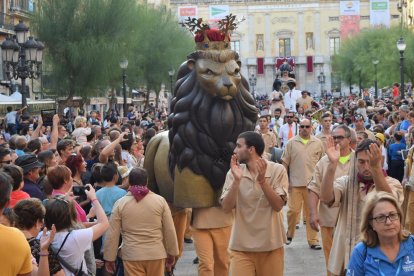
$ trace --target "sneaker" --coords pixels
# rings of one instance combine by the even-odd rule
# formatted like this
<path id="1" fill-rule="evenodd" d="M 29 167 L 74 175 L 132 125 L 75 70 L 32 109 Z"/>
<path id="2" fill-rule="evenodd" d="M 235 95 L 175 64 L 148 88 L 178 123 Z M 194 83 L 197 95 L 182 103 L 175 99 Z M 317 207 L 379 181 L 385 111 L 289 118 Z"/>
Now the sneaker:
<path id="1" fill-rule="evenodd" d="M 184 242 L 189 244 L 193 243 L 193 240 L 190 238 L 184 238 Z"/>
<path id="2" fill-rule="evenodd" d="M 310 245 L 310 249 L 315 250 L 321 250 L 322 248 L 320 245 L 316 244 L 314 245 Z"/>
<path id="3" fill-rule="evenodd" d="M 300 225 L 298 224 L 296 224 L 296 229 L 299 229 L 300 227 Z"/>
<path id="4" fill-rule="evenodd" d="M 197 257 L 193 260 L 193 264 L 199 264 L 199 258 Z"/>
<path id="5" fill-rule="evenodd" d="M 291 237 L 287 237 L 286 245 L 290 245 L 292 241 L 292 238 Z"/>

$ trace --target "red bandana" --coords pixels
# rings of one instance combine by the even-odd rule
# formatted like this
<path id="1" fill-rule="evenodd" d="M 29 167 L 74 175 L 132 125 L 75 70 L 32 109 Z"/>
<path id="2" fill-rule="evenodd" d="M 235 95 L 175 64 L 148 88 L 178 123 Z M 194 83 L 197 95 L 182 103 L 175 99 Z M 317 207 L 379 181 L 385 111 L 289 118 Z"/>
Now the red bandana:
<path id="1" fill-rule="evenodd" d="M 136 200 L 138 202 L 144 198 L 149 192 L 149 188 L 148 190 L 147 186 L 135 185 L 134 185 L 132 186 L 130 186 L 129 190 Z"/>
<path id="2" fill-rule="evenodd" d="M 364 178 L 363 176 L 358 173 L 357 178 L 358 176 L 358 182 L 364 184 L 361 191 L 365 191 L 366 193 L 367 194 L 372 187 L 375 187 L 375 182 L 374 184 L 373 178 L 369 179 Z M 387 174 L 385 170 L 382 170 L 385 177 L 387 177 Z"/>

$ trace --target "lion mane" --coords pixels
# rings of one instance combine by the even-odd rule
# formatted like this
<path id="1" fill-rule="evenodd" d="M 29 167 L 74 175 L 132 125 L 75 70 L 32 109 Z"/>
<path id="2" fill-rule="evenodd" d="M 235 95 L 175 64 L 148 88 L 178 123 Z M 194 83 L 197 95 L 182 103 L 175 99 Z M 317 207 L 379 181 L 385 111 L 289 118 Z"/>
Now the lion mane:
<path id="1" fill-rule="evenodd" d="M 180 171 L 186 167 L 190 168 L 194 173 L 204 176 L 210 183 L 211 187 L 215 190 L 221 189 L 223 185 L 230 166 L 230 161 L 239 134 L 245 131 L 254 130 L 258 112 L 253 98 L 249 92 L 247 80 L 242 76 L 238 86 L 236 96 L 229 100 L 225 100 L 205 91 L 197 81 L 197 71 L 194 67 L 190 69 L 186 61 L 180 67 L 177 74 L 177 80 L 170 108 L 170 114 L 168 118 L 170 151 L 169 152 L 169 170 L 173 178 L 176 166 Z M 209 52 L 197 51 L 188 56 L 188 60 L 196 61 L 200 58 L 207 58 L 219 62 L 224 62 L 232 58 L 238 61 L 239 57 L 237 53 L 229 50 L 215 55 Z"/>

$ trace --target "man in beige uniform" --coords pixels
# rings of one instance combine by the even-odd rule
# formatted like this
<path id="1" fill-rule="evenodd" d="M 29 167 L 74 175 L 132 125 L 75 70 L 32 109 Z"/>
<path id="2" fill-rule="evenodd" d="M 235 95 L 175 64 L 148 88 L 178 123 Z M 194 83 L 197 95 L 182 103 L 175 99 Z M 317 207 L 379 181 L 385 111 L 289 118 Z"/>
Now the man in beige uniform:
<path id="1" fill-rule="evenodd" d="M 321 118 L 321 125 L 317 127 L 320 128 L 320 132 L 318 133 L 317 133 L 316 137 L 322 141 L 324 148 L 325 152 L 326 150 L 326 142 L 327 138 L 331 136 L 332 122 L 332 114 L 329 112 L 327 112 L 323 114 Z"/>
<path id="2" fill-rule="evenodd" d="M 287 244 L 290 244 L 294 236 L 296 227 L 297 217 L 299 216 L 302 204 L 305 210 L 306 221 L 309 221 L 308 198 L 307 186 L 312 179 L 316 164 L 322 157 L 324 153 L 322 142 L 311 134 L 312 129 L 310 120 L 304 118 L 300 123 L 299 135 L 296 136 L 288 142 L 282 157 L 283 164 L 289 171 L 289 182 L 290 188 L 288 204 L 289 209 L 287 215 L 288 226 L 287 237 Z M 306 230 L 308 243 L 311 249 L 321 250 L 317 236 L 317 232 L 311 228 L 310 224 L 306 223 Z"/>
<path id="3" fill-rule="evenodd" d="M 269 128 L 268 116 L 261 116 L 259 119 L 259 129 L 258 131 L 261 135 L 264 141 L 265 145 L 265 152 L 269 154 L 272 148 L 277 146 L 278 143 L 276 134 L 271 130 Z"/>
<path id="4" fill-rule="evenodd" d="M 322 246 L 324 251 L 326 266 L 328 266 L 329 255 L 332 246 L 334 231 L 338 215 L 339 209 L 338 207 L 329 208 L 325 203 L 319 203 L 320 188 L 323 177 L 327 170 L 329 163 L 329 159 L 326 155 L 316 164 L 315 172 L 312 180 L 308 186 L 308 201 L 310 213 L 310 224 L 313 230 L 319 231 L 319 225 L 321 229 Z M 339 125 L 333 129 L 331 138 L 334 142 L 335 146 L 339 146 L 340 152 L 340 157 L 338 165 L 335 171 L 335 179 L 348 174 L 350 166 L 350 160 L 352 152 L 350 147 L 351 139 L 351 131 L 346 125 Z M 329 272 L 326 274 L 329 276 Z"/>
<path id="5" fill-rule="evenodd" d="M 375 135 L 369 130 L 365 128 L 365 124 L 364 117 L 360 114 L 355 114 L 354 117 L 355 123 L 354 121 L 355 127 L 355 129 L 356 133 L 360 132 L 364 132 L 368 135 L 368 139 L 375 141 L 376 141 Z"/>
<path id="6" fill-rule="evenodd" d="M 193 208 L 192 219 L 193 238 L 196 252 L 199 259 L 198 272 L 198 276 L 228 276 L 229 272 L 229 255 L 227 250 L 229 242 L 233 220 L 233 212 L 225 213 L 221 207 L 211 207 L 209 208 Z"/>
<path id="7" fill-rule="evenodd" d="M 286 239 L 283 223 L 283 215 L 281 211 L 286 202 L 288 183 L 287 173 L 282 165 L 267 161 L 261 158 L 265 146 L 260 134 L 249 131 L 239 135 L 231 162 L 231 169 L 227 175 L 220 200 L 224 211 L 229 213 L 235 208 L 235 219 L 231 235 L 229 247 L 231 251 L 230 260 L 230 270 L 233 276 L 282 276 L 284 269 L 284 250 L 283 246 Z"/>
<path id="8" fill-rule="evenodd" d="M 381 151 L 376 143 L 368 139 L 361 142 L 355 151 L 355 156 L 351 161 L 351 168 L 348 175 L 335 179 L 335 173 L 340 157 L 340 149 L 334 146 L 332 139 L 328 140 L 327 155 L 329 159 L 329 164 L 321 185 L 321 190 L 320 197 L 321 201 L 329 206 L 340 208 L 338 220 L 334 235 L 333 243 L 329 258 L 328 269 L 333 275 L 344 275 L 344 269 L 347 267 L 350 256 L 354 247 L 359 240 L 359 230 L 362 210 L 367 194 L 383 191 L 392 193 L 401 205 L 403 198 L 403 191 L 399 181 L 390 177 L 386 177 L 382 168 L 382 156 Z"/>

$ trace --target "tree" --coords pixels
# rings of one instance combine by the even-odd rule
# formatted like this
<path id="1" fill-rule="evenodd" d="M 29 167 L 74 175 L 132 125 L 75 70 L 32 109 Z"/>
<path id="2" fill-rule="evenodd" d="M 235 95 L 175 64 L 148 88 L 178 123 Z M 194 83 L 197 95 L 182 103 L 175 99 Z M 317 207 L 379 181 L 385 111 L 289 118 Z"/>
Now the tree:
<path id="1" fill-rule="evenodd" d="M 96 87 L 107 85 L 117 72 L 112 68 L 119 68 L 119 61 L 124 51 L 126 51 L 125 43 L 130 35 L 136 21 L 133 6 L 136 5 L 134 0 L 91 0 L 87 1 L 77 0 L 45 0 L 40 2 L 40 6 L 33 23 L 39 37 L 46 44 L 46 66 L 51 68 L 52 87 L 58 95 L 64 95 L 70 98 L 74 96 L 88 96 L 96 93 Z"/>
<path id="2" fill-rule="evenodd" d="M 168 72 L 172 68 L 177 69 L 179 65 L 183 62 L 188 54 L 194 50 L 195 46 L 193 39 L 188 31 L 179 25 L 177 20 L 173 17 L 171 13 L 163 8 L 150 8 L 145 5 L 140 5 L 138 9 L 138 17 L 140 21 L 137 31 L 140 35 L 134 37 L 129 58 L 133 65 L 131 69 L 128 69 L 129 75 L 134 74 L 129 78 L 129 82 L 136 85 L 141 84 L 145 84 L 148 90 L 146 103 L 148 106 L 149 91 L 154 90 L 157 94 L 157 98 L 162 83 L 166 84 L 170 82 Z"/>
<path id="3" fill-rule="evenodd" d="M 406 81 L 414 82 L 414 34 L 407 29 L 402 29 L 399 27 L 394 27 L 389 29 L 381 28 L 370 29 L 362 31 L 358 36 L 347 40 L 342 44 L 338 55 L 334 55 L 332 65 L 333 71 L 340 73 L 342 79 L 346 81 L 350 86 L 349 80 L 356 81 L 361 73 L 362 84 L 366 87 L 373 85 L 375 78 L 374 66 L 372 60 L 378 60 L 377 72 L 378 86 L 381 87 L 389 86 L 400 80 L 400 72 L 399 53 L 396 46 L 397 41 L 401 35 L 404 37 L 407 47 L 404 55 L 405 59 L 404 65 L 405 69 L 404 72 L 406 77 Z M 357 71 L 361 68 L 361 72 Z"/>

